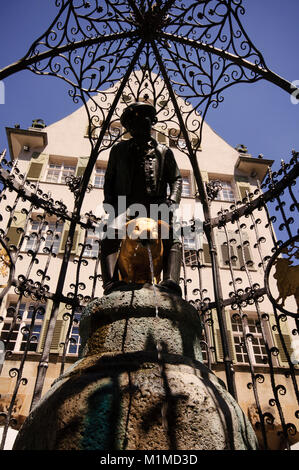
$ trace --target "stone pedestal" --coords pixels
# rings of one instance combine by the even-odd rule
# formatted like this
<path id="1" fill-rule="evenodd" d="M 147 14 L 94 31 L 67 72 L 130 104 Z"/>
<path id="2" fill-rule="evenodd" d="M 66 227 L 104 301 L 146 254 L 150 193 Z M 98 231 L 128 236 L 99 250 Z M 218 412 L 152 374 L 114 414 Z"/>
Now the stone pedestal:
<path id="1" fill-rule="evenodd" d="M 218 378 L 202 363 L 200 343 L 201 325 L 197 310 L 179 297 L 151 286 L 140 288 L 128 288 L 95 300 L 89 304 L 82 316 L 80 331 L 82 342 L 82 357 L 62 376 L 55 381 L 51 389 L 43 398 L 24 423 L 15 444 L 15 450 L 40 450 L 44 449 L 73 450 L 190 450 L 255 449 L 257 445 L 256 437 L 249 423 L 238 405 Z"/>

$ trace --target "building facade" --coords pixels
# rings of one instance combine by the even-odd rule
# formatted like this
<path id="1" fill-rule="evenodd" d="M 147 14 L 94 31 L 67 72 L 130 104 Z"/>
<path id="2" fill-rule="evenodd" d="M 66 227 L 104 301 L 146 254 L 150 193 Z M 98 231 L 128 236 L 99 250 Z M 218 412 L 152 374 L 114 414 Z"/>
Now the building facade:
<path id="1" fill-rule="evenodd" d="M 104 123 L 115 92 L 114 88 L 107 90 L 68 116 L 48 126 L 36 120 L 29 129 L 6 128 L 11 162 L 2 155 L 1 170 L 2 191 L 0 196 L 1 218 L 1 308 L 0 338 L 5 348 L 1 365 L 0 388 L 4 429 L 18 429 L 28 414 L 37 388 L 36 377 L 42 361 L 54 303 L 59 303 L 42 389 L 42 396 L 59 375 L 78 358 L 80 346 L 79 325 L 82 308 L 92 299 L 102 295 L 100 264 L 100 244 L 103 233 L 103 183 L 111 146 L 120 139 L 131 138 L 121 126 L 119 118 L 124 107 L 137 100 L 153 103 L 158 111 L 158 122 L 153 129 L 153 137 L 159 142 L 172 148 L 183 178 L 183 188 L 180 215 L 183 221 L 181 286 L 184 298 L 197 306 L 203 325 L 204 333 L 202 345 L 204 362 L 221 378 L 226 381 L 223 340 L 215 306 L 215 284 L 210 247 L 203 230 L 204 214 L 191 163 L 188 157 L 189 149 L 170 99 L 163 91 L 163 81 L 150 79 L 155 86 L 142 87 L 132 84 L 125 89 L 106 129 Z M 215 236 L 217 262 L 224 303 L 226 336 L 231 360 L 236 399 L 254 426 L 262 447 L 283 449 L 299 441 L 299 435 L 295 428 L 298 415 L 298 365 L 295 317 L 280 315 L 264 291 L 265 272 L 278 240 L 273 228 L 273 219 L 262 197 L 271 183 L 262 183 L 271 177 L 272 159 L 251 156 L 243 144 L 234 148 L 227 143 L 205 122 L 202 126 L 203 139 L 200 143 L 199 131 L 201 119 L 191 105 L 176 97 L 188 126 L 189 142 L 196 153 L 198 163 L 209 201 Z M 101 137 L 96 164 L 93 168 L 75 230 L 70 239 L 70 226 L 77 196 L 77 184 L 87 168 L 92 147 Z M 284 308 L 296 312 L 296 300 L 289 294 Z M 277 278 L 271 276 L 268 284 L 277 297 Z M 139 83 L 144 85 L 147 79 L 141 72 L 135 73 Z M 65 259 L 66 247 L 71 243 L 69 259 Z M 105 94 L 106 100 L 103 105 L 101 99 Z"/>

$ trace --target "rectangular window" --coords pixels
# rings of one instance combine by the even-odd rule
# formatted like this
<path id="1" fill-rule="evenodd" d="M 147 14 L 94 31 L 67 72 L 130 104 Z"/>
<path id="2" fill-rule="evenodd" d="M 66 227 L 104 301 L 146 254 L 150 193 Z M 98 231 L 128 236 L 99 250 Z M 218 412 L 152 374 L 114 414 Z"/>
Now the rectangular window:
<path id="1" fill-rule="evenodd" d="M 211 177 L 209 182 L 211 182 L 215 181 L 220 182 L 222 189 L 218 191 L 217 195 L 215 199 L 218 200 L 230 202 L 234 202 L 235 200 L 235 196 L 231 181 L 224 180 L 220 180 L 220 179 Z"/>
<path id="2" fill-rule="evenodd" d="M 221 253 L 222 262 L 222 266 L 229 267 L 229 257 L 233 268 L 238 269 L 244 270 L 246 265 L 248 269 L 255 269 L 250 248 L 249 238 L 246 232 L 241 233 L 242 238 L 237 234 L 231 231 L 228 231 L 228 242 L 224 231 L 219 230 L 217 234 L 218 245 L 220 249 Z"/>
<path id="3" fill-rule="evenodd" d="M 9 337 L 9 332 L 15 315 L 17 315 L 17 322 L 10 337 L 9 341 L 6 345 L 6 349 L 15 352 L 20 352 L 25 350 L 26 344 L 28 338 L 30 325 L 35 311 L 35 319 L 31 335 L 31 339 L 28 350 L 32 352 L 36 352 L 40 337 L 46 304 L 30 302 L 25 302 L 20 304 L 17 312 L 16 313 L 17 303 L 15 302 L 10 302 L 7 309 L 7 313 L 1 331 L 1 340 L 6 341 Z"/>
<path id="4" fill-rule="evenodd" d="M 201 257 L 201 261 L 203 265 L 211 265 L 211 257 L 209 247 L 209 245 L 205 234 L 204 233 L 202 240 L 202 248 L 200 249 Z"/>
<path id="5" fill-rule="evenodd" d="M 184 248 L 187 249 L 196 249 L 196 245 L 194 232 L 192 232 L 184 236 Z"/>
<path id="6" fill-rule="evenodd" d="M 216 362 L 214 349 L 213 344 L 213 335 L 212 328 L 210 324 L 206 324 L 206 328 L 202 330 L 202 338 L 200 342 L 202 354 L 203 362 L 205 364 L 208 366 L 212 366 L 212 364 Z"/>
<path id="7" fill-rule="evenodd" d="M 237 361 L 239 363 L 248 364 L 249 360 L 248 356 L 250 356 L 252 363 L 256 365 L 265 365 L 264 357 L 265 359 L 267 357 L 266 348 L 263 338 L 260 324 L 253 318 L 244 318 L 244 331 L 245 335 L 248 335 L 247 346 L 247 353 L 244 345 L 243 332 L 243 326 L 240 318 L 234 316 L 231 321 L 232 325 L 232 329 Z"/>
<path id="8" fill-rule="evenodd" d="M 81 339 L 79 333 L 79 325 L 81 317 L 81 313 L 75 312 L 74 315 L 72 327 L 70 334 L 70 340 L 68 345 L 67 354 L 72 355 L 78 355 L 79 350 L 81 343 Z"/>
<path id="9" fill-rule="evenodd" d="M 94 177 L 94 181 L 93 183 L 94 187 L 98 188 L 102 188 L 104 187 L 105 173 L 106 169 L 102 167 L 96 167 Z"/>
<path id="10" fill-rule="evenodd" d="M 39 229 L 40 222 L 36 221 L 32 221 L 29 227 L 28 231 L 26 235 L 29 237 L 27 241 L 25 250 L 28 251 L 30 250 L 35 251 L 38 247 L 38 241 L 37 236 Z"/>
<path id="11" fill-rule="evenodd" d="M 45 238 L 43 246 L 43 248 L 50 250 L 52 246 L 52 253 L 56 254 L 58 253 L 64 224 L 60 222 L 58 223 L 53 222 L 49 222 L 47 226 L 45 228 L 44 238 Z"/>
<path id="12" fill-rule="evenodd" d="M 191 187 L 190 176 L 188 175 L 183 175 L 182 178 L 182 197 L 191 197 L 192 195 Z"/>
<path id="13" fill-rule="evenodd" d="M 94 231 L 91 229 L 88 230 L 86 241 L 86 246 L 84 252 L 84 256 L 87 257 L 98 258 L 100 248 L 101 232 L 100 227 L 96 227 Z"/>
<path id="14" fill-rule="evenodd" d="M 213 324 L 214 324 L 211 312 L 207 311 L 203 314 L 200 315 L 203 327 L 202 334 L 201 347 L 203 359 L 203 362 L 209 366 L 216 362 L 215 350 L 214 343 Z"/>
<path id="15" fill-rule="evenodd" d="M 29 226 L 27 233 L 28 238 L 25 249 L 27 251 L 29 250 L 48 253 L 52 246 L 52 253 L 57 254 L 59 249 L 63 227 L 63 223 L 47 222 L 41 222 L 34 219 Z"/>
<path id="16" fill-rule="evenodd" d="M 197 255 L 196 250 L 186 250 L 185 248 L 184 254 L 185 258 L 185 262 L 186 266 L 197 266 L 198 262 L 197 259 Z"/>
<path id="17" fill-rule="evenodd" d="M 202 334 L 201 347 L 203 361 L 206 365 L 208 362 L 208 347 L 209 347 L 204 330 L 203 329 Z"/>
<path id="18" fill-rule="evenodd" d="M 234 345 L 235 346 L 237 362 L 240 363 L 249 363 L 248 357 L 245 348 L 243 344 L 243 330 L 241 322 L 241 320 L 239 319 L 232 318 L 232 326 Z"/>
<path id="19" fill-rule="evenodd" d="M 62 162 L 60 163 L 49 163 L 46 176 L 46 182 L 56 183 L 60 183 L 65 184 L 65 179 L 70 176 L 75 175 L 76 167 L 76 165 L 67 164 L 67 163 Z"/>
<path id="20" fill-rule="evenodd" d="M 57 183 L 59 180 L 61 169 L 61 165 L 52 163 L 54 164 L 49 164 L 47 173 L 46 177 L 46 181 L 48 182 L 52 182 Z"/>
<path id="21" fill-rule="evenodd" d="M 9 333 L 11 326 L 12 322 L 8 321 L 5 318 L 5 320 L 2 327 L 1 336 L 0 335 L 2 341 L 6 342 L 6 350 L 13 351 L 15 351 L 16 347 L 16 342 L 19 334 L 20 324 L 16 324 L 13 331 L 10 336 L 10 339 L 9 337 Z"/>
<path id="22" fill-rule="evenodd" d="M 234 202 L 235 201 L 235 197 L 231 182 L 227 181 L 221 181 L 221 184 L 222 188 L 219 192 L 217 196 L 217 199 L 224 201 Z"/>
<path id="23" fill-rule="evenodd" d="M 186 236 L 184 236 L 184 252 L 185 262 L 186 266 L 197 266 L 198 262 L 197 258 L 196 245 L 195 235 L 193 231 Z"/>

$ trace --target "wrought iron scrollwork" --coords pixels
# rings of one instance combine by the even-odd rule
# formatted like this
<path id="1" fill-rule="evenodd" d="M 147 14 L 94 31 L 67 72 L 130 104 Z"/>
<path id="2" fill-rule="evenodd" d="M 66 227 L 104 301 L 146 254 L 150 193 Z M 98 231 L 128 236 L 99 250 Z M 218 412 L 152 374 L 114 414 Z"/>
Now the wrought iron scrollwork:
<path id="1" fill-rule="evenodd" d="M 209 201 L 212 201 L 217 198 L 219 191 L 221 191 L 222 187 L 221 181 L 219 180 L 212 180 L 208 182 L 210 183 L 206 183 L 206 188 L 207 194 Z"/>

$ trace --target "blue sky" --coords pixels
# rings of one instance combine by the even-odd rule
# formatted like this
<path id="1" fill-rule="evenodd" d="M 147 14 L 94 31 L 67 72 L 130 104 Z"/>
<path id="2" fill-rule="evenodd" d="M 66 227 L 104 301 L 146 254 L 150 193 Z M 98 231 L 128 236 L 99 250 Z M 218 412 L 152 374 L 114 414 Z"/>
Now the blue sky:
<path id="1" fill-rule="evenodd" d="M 266 157 L 274 159 L 278 163 L 282 157 L 288 162 L 292 148 L 299 150 L 299 105 L 292 104 L 288 94 L 269 82 L 263 81 L 254 84 L 243 84 L 232 87 L 224 93 L 224 102 L 215 110 L 210 110 L 206 120 L 230 145 L 245 144 L 254 157 L 261 153 Z M 247 13 L 241 18 L 246 31 L 255 45 L 262 53 L 268 66 L 275 72 L 292 82 L 299 79 L 299 67 L 298 54 L 299 32 L 298 28 L 299 0 L 242 0 Z M 42 118 L 49 125 L 75 110 L 75 105 L 67 94 L 68 88 L 64 81 L 50 77 L 38 76 L 28 71 L 24 71 L 5 79 L 5 104 L 0 104 L 0 151 L 7 146 L 5 131 L 4 127 L 19 123 L 23 129 L 29 127 L 33 119 Z M 33 40 L 45 31 L 57 10 L 54 0 L 15 0 L 11 2 L 1 2 L 0 55 L 0 68 L 20 59 L 27 51 Z"/>

